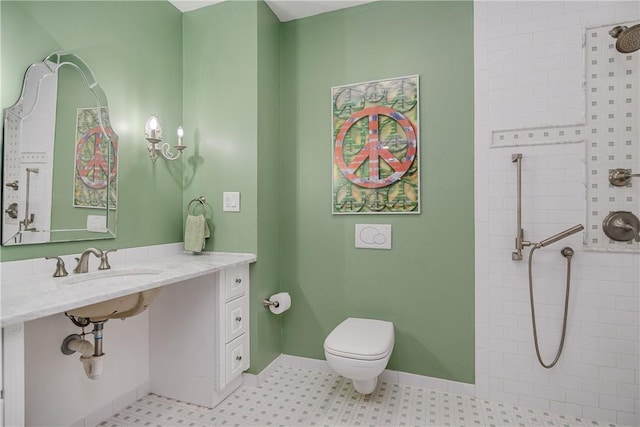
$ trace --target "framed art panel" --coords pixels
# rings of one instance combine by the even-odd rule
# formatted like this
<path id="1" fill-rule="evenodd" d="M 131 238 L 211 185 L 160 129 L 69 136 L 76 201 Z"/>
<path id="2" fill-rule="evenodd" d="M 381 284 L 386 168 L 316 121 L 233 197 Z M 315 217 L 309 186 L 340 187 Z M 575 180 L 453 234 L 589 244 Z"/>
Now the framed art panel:
<path id="1" fill-rule="evenodd" d="M 104 107 L 99 110 L 95 108 L 81 108 L 77 109 L 74 191 L 73 206 L 87 208 L 104 208 L 115 209 L 117 204 L 117 136 L 111 127 L 109 120 L 108 110 Z M 102 130 L 101 122 L 105 126 Z"/>
<path id="2" fill-rule="evenodd" d="M 419 127 L 419 75 L 408 76 L 332 87 L 332 139 L 333 149 L 332 210 L 334 214 L 420 214 Z"/>

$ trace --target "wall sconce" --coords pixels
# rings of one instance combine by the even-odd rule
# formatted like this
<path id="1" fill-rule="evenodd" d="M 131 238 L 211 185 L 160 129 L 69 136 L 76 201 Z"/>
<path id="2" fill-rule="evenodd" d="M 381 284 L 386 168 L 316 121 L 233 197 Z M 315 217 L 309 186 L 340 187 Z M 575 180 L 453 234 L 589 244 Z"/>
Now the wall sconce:
<path id="1" fill-rule="evenodd" d="M 150 115 L 145 124 L 145 135 L 148 142 L 147 148 L 148 148 L 150 158 L 155 162 L 160 155 L 168 160 L 175 160 L 179 158 L 186 147 L 183 143 L 184 130 L 181 126 L 177 128 L 178 143 L 174 147 L 178 152 L 173 153 L 169 144 L 167 143 L 161 143 L 162 139 L 162 129 L 158 116 Z"/>

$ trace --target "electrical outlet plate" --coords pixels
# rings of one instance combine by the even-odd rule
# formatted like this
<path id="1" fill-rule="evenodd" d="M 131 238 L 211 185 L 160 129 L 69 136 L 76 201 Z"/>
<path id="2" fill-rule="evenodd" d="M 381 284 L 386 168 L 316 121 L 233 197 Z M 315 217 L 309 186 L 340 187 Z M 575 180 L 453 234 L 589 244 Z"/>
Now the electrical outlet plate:
<path id="1" fill-rule="evenodd" d="M 91 232 L 99 232 L 104 233 L 108 232 L 106 224 L 106 216 L 102 215 L 87 215 L 87 230 Z"/>
<path id="2" fill-rule="evenodd" d="M 390 250 L 391 248 L 391 243 L 392 233 L 390 224 L 355 224 L 355 248 L 385 249 Z"/>

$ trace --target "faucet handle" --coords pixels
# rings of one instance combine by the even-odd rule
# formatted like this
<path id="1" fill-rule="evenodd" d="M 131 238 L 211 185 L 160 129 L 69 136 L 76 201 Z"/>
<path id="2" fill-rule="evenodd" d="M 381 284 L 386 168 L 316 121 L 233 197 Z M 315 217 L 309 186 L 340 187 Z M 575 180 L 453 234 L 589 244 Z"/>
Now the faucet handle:
<path id="1" fill-rule="evenodd" d="M 609 213 L 603 222 L 603 232 L 612 240 L 623 242 L 629 242 L 633 240 L 640 243 L 640 219 L 630 212 L 624 211 L 617 211 Z"/>
<path id="2" fill-rule="evenodd" d="M 609 178 L 609 183 L 615 186 L 620 187 L 628 185 L 633 177 L 640 177 L 640 174 L 636 173 L 637 174 L 632 174 L 630 168 L 629 170 L 621 168 L 615 169 L 610 171 Z"/>
<path id="3" fill-rule="evenodd" d="M 65 264 L 62 258 L 57 256 L 48 256 L 44 258 L 47 259 L 57 259 L 56 269 L 53 275 L 53 277 L 63 277 L 68 275 L 68 273 L 65 268 Z"/>
<path id="4" fill-rule="evenodd" d="M 635 224 L 627 223 L 623 223 L 625 224 L 621 225 L 625 230 L 632 231 L 634 237 L 633 238 L 636 242 L 640 242 L 640 229 L 636 226 L 633 225 Z"/>
<path id="5" fill-rule="evenodd" d="M 100 265 L 98 269 L 101 270 L 106 270 L 111 268 L 111 267 L 108 260 L 108 253 L 117 251 L 117 249 L 109 249 L 109 250 L 102 252 L 102 254 L 100 257 L 101 261 Z"/>

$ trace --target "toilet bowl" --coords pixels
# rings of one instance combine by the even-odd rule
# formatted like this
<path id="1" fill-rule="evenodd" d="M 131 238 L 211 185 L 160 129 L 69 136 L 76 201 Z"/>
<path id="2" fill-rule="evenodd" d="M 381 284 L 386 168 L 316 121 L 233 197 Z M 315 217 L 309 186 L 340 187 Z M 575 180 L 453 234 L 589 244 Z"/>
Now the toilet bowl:
<path id="1" fill-rule="evenodd" d="M 327 337 L 324 343 L 325 357 L 330 367 L 337 373 L 352 380 L 354 388 L 358 393 L 369 394 L 373 392 L 377 385 L 378 376 L 384 371 L 392 352 L 394 344 L 394 328 L 392 322 L 371 319 L 355 318 L 347 318 L 335 328 Z"/>

